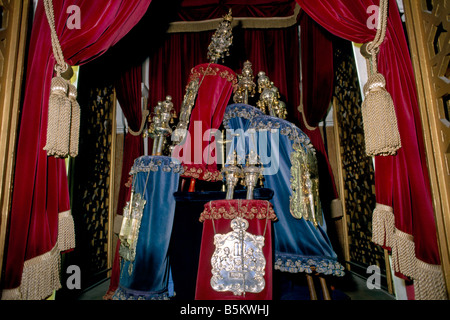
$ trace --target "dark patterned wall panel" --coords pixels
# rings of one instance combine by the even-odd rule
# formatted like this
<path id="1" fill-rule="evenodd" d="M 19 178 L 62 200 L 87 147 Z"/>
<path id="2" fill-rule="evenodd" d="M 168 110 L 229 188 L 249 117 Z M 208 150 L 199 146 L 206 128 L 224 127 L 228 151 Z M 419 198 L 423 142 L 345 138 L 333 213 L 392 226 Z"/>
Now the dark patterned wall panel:
<path id="1" fill-rule="evenodd" d="M 69 178 L 71 190 L 71 200 L 76 232 L 76 249 L 68 258 L 67 265 L 74 264 L 80 266 L 82 278 L 82 289 L 85 289 L 107 278 L 108 260 L 109 202 L 112 138 L 113 111 L 115 96 L 113 86 L 95 81 L 95 77 L 90 79 L 89 70 L 81 70 L 80 77 L 79 100 L 82 109 L 81 121 L 79 154 L 75 159 L 71 159 Z"/>
<path id="2" fill-rule="evenodd" d="M 335 42 L 335 87 L 334 96 L 337 102 L 336 107 L 342 163 L 344 189 L 351 269 L 366 276 L 366 268 L 371 265 L 378 265 L 384 275 L 386 269 L 383 249 L 372 243 L 372 213 L 376 203 L 374 183 L 374 170 L 372 158 L 365 156 L 364 134 L 361 110 L 362 100 L 358 78 L 351 45 L 349 42 L 338 39 Z"/>

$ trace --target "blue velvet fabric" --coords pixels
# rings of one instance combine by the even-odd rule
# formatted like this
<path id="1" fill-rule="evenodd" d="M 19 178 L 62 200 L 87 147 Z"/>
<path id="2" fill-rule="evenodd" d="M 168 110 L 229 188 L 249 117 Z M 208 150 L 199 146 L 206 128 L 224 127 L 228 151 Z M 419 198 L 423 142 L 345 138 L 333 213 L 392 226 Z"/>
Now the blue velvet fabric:
<path id="1" fill-rule="evenodd" d="M 225 111 L 223 122 L 225 129 L 237 129 L 241 128 L 246 130 L 248 125 L 253 118 L 257 116 L 264 115 L 261 110 L 253 106 L 246 104 L 240 103 L 228 105 Z"/>
<path id="2" fill-rule="evenodd" d="M 175 209 L 175 199 L 173 195 L 178 189 L 179 178 L 182 167 L 176 159 L 163 156 L 144 156 L 136 159 L 130 173 L 135 178 L 135 193 L 143 193 L 145 188 L 144 197 L 147 201 L 145 205 L 136 247 L 136 254 L 132 274 L 128 273 L 130 261 L 121 261 L 121 269 L 119 287 L 112 299 L 117 300 L 161 300 L 169 298 L 169 291 L 170 269 L 168 251 L 172 231 Z"/>
<path id="3" fill-rule="evenodd" d="M 312 148 L 309 138 L 298 128 L 289 122 L 278 118 L 264 115 L 253 118 L 248 129 L 255 129 L 255 139 L 250 140 L 256 144 L 249 148 L 257 148 L 259 154 L 262 158 L 265 170 L 264 175 L 265 180 L 264 187 L 274 190 L 274 195 L 271 201 L 278 219 L 274 224 L 274 248 L 275 254 L 274 269 L 290 273 L 305 272 L 310 273 L 313 266 L 317 272 L 329 275 L 344 276 L 344 268 L 337 260 L 337 256 L 333 249 L 327 234 L 325 222 L 317 227 L 311 222 L 304 219 L 295 219 L 290 212 L 290 197 L 292 193 L 290 185 L 291 173 L 290 174 L 291 165 L 290 156 L 293 151 L 293 144 L 296 143 L 306 151 Z"/>

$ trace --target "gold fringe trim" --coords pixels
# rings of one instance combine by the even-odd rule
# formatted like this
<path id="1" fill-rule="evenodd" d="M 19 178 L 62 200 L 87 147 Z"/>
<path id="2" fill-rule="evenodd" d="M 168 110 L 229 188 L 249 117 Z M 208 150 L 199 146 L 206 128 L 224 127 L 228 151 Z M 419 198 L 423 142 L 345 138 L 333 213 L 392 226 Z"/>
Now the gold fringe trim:
<path id="1" fill-rule="evenodd" d="M 15 288 L 13 289 L 3 289 L 2 292 L 1 300 L 21 300 L 21 294 L 19 288 Z"/>
<path id="2" fill-rule="evenodd" d="M 415 300 L 447 300 L 448 298 L 443 273 L 440 265 L 434 265 L 426 263 L 416 258 L 415 251 L 415 245 L 413 236 L 400 230 L 395 227 L 395 221 L 392 207 L 377 203 L 373 214 L 372 229 L 372 241 L 377 244 L 392 248 L 392 265 L 395 272 L 398 272 L 414 280 Z"/>
<path id="3" fill-rule="evenodd" d="M 2 296 L 2 300 L 42 300 L 47 298 L 52 295 L 53 291 L 61 289 L 60 276 L 60 253 L 58 243 L 53 249 L 44 254 L 31 259 L 24 262 L 24 265 L 20 287 L 18 288 L 3 290 Z"/>
<path id="4" fill-rule="evenodd" d="M 21 283 L 18 288 L 8 289 L 4 289 L 2 292 L 1 300 L 42 300 L 47 298 L 53 294 L 53 292 L 61 288 L 60 278 L 61 252 L 75 248 L 75 235 L 73 218 L 70 210 L 59 214 L 58 223 L 58 240 L 53 249 L 41 255 L 28 260 L 24 262 Z"/>
<path id="5" fill-rule="evenodd" d="M 75 230 L 73 218 L 70 211 L 66 211 L 59 214 L 58 227 L 58 249 L 62 252 L 75 248 Z"/>
<path id="6" fill-rule="evenodd" d="M 292 26 L 297 22 L 297 19 L 301 10 L 300 6 L 296 4 L 293 15 L 285 17 L 259 18 L 253 17 L 233 17 L 233 20 L 231 24 L 233 28 L 238 25 L 243 28 L 267 29 L 268 28 L 284 28 Z M 178 21 L 170 23 L 168 28 L 167 33 L 192 32 L 198 32 L 215 30 L 223 18 L 218 18 L 216 19 L 198 21 Z"/>
<path id="7" fill-rule="evenodd" d="M 416 258 L 416 272 L 414 280 L 415 298 L 417 300 L 448 300 L 446 289 L 443 273 L 440 265 L 434 265 L 426 263 Z"/>
<path id="8" fill-rule="evenodd" d="M 379 245 L 391 248 L 394 244 L 395 222 L 395 218 L 393 212 L 393 208 L 389 206 L 377 203 L 373 213 L 372 222 L 372 242 Z"/>
<path id="9" fill-rule="evenodd" d="M 394 270 L 410 278 L 414 278 L 416 266 L 415 248 L 414 239 L 412 235 L 408 234 L 397 229 L 395 229 L 394 239 L 394 243 L 392 247 L 392 262 Z"/>

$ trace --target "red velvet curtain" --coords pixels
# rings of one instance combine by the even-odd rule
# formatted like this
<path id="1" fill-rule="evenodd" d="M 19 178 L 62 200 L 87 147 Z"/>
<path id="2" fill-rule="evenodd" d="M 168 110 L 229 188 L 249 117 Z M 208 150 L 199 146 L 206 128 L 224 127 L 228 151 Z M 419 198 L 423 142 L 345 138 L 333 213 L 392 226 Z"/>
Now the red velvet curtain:
<path id="1" fill-rule="evenodd" d="M 142 65 L 130 67 L 128 70 L 124 71 L 115 84 L 116 93 L 118 101 L 126 119 L 129 128 L 134 132 L 138 132 L 141 126 L 142 116 L 142 110 L 141 101 L 142 93 L 141 89 L 142 79 Z M 129 178 L 129 173 L 133 164 L 135 159 L 143 155 L 144 151 L 143 140 L 141 135 L 135 136 L 129 132 L 125 135 L 124 144 L 122 171 L 118 203 L 118 214 L 122 214 L 122 210 L 125 205 L 127 196 L 127 189 L 125 186 Z"/>
<path id="2" fill-rule="evenodd" d="M 50 32 L 42 0 L 37 7 L 30 41 L 25 89 L 18 140 L 14 184 L 4 280 L 4 289 L 17 289 L 21 283 L 24 261 L 43 255 L 56 246 L 58 235 L 58 213 L 70 210 L 67 178 L 64 160 L 48 157 L 43 149 L 46 142 L 48 102 L 51 81 L 55 62 L 52 51 Z M 96 1 L 82 0 L 76 1 L 60 0 L 54 1 L 55 22 L 60 41 L 66 59 L 70 65 L 81 65 L 101 55 L 130 31 L 146 12 L 151 0 L 140 0 L 114 1 L 100 0 Z M 69 29 L 65 23 L 71 14 L 67 13 L 67 8 L 72 5 L 80 7 L 80 29 Z M 35 273 L 36 279 L 42 275 Z M 26 296 L 16 297 L 26 299 Z"/>
<path id="3" fill-rule="evenodd" d="M 394 102 L 402 145 L 396 156 L 375 157 L 375 178 L 377 203 L 392 207 L 395 215 L 395 228 L 413 237 L 414 241 L 416 258 L 428 264 L 440 265 L 440 258 L 437 242 L 435 221 L 424 149 L 422 131 L 418 106 L 414 75 L 408 48 L 396 2 L 392 0 L 389 3 L 388 21 L 386 38 L 380 49 L 378 57 L 378 71 L 385 76 L 387 84 L 386 89 L 391 95 Z M 320 0 L 314 1 L 296 0 L 313 19 L 332 33 L 338 36 L 357 43 L 365 43 L 373 40 L 376 30 L 369 29 L 366 25 L 371 13 L 367 13 L 368 6 L 379 5 L 379 1 L 369 0 L 360 0 L 349 2 L 341 0 Z"/>
<path id="4" fill-rule="evenodd" d="M 177 112 L 179 113 L 185 92 L 185 88 L 189 81 L 190 73 L 192 68 L 200 64 L 207 62 L 207 47 L 213 34 L 212 30 L 203 32 L 181 33 L 168 34 L 166 40 L 150 55 L 149 72 L 149 80 L 150 84 L 149 91 L 150 108 L 154 107 L 158 101 L 164 101 L 167 95 L 172 96 L 172 101 Z"/>
<path id="5" fill-rule="evenodd" d="M 327 31 L 318 24 L 306 14 L 302 12 L 300 20 L 301 58 L 302 74 L 302 93 L 305 117 L 309 126 L 316 128 L 326 115 L 329 108 L 332 96 L 334 79 L 333 58 L 333 45 Z"/>
<path id="6" fill-rule="evenodd" d="M 298 87 L 299 81 L 299 46 L 297 25 L 288 28 L 278 29 L 239 29 L 234 31 L 234 38 L 230 57 L 226 59 L 225 65 L 239 73 L 241 72 L 243 63 L 248 59 L 253 65 L 253 69 L 256 81 L 258 71 L 265 71 L 270 78 L 278 88 L 289 109 L 289 117 L 297 123 L 299 119 L 297 109 L 300 99 Z M 189 78 L 190 72 L 193 67 L 203 63 L 207 63 L 207 48 L 210 42 L 213 31 L 195 33 L 179 33 L 169 34 L 163 45 L 150 56 L 150 65 L 149 69 L 150 79 L 150 100 L 151 106 L 164 99 L 166 95 L 172 95 L 175 109 L 179 112 L 181 104 Z"/>
<path id="7" fill-rule="evenodd" d="M 317 152 L 317 158 L 319 170 L 320 188 L 321 201 L 325 211 L 326 216 L 329 217 L 330 211 L 330 205 L 332 200 L 338 198 L 338 195 L 331 167 L 329 162 L 327 152 L 318 125 L 325 117 L 329 109 L 333 91 L 334 79 L 333 56 L 333 45 L 329 33 L 306 14 L 302 12 L 300 23 L 302 88 L 302 111 L 305 118 L 301 117 L 301 129 L 310 137 L 311 141 Z M 310 131 L 311 127 L 315 128 Z"/>
<path id="8" fill-rule="evenodd" d="M 133 132 L 138 132 L 141 126 L 142 114 L 141 100 L 142 94 L 141 84 L 142 82 L 142 65 L 132 66 L 123 72 L 115 83 L 116 95 L 123 113 L 127 120 L 128 126 Z M 135 136 L 128 132 L 125 136 L 123 154 L 121 179 L 118 199 L 117 212 L 118 215 L 123 215 L 123 209 L 130 196 L 130 188 L 126 185 L 130 177 L 129 173 L 133 165 L 135 159 L 144 154 L 144 143 L 141 135 Z M 120 241 L 118 241 L 116 248 L 108 292 L 105 298 L 109 298 L 117 289 L 119 284 L 120 268 L 120 258 L 119 253 Z"/>

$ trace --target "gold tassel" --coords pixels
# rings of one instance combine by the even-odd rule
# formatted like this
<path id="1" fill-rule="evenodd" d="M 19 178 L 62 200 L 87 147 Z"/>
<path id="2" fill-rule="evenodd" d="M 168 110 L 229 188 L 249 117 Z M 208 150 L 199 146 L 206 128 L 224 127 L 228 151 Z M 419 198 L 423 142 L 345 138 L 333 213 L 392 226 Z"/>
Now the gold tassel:
<path id="1" fill-rule="evenodd" d="M 72 68 L 68 65 L 66 71 L 61 74 L 58 68 L 57 76 L 52 79 L 51 90 L 49 101 L 48 123 L 47 134 L 47 142 L 44 148 L 47 152 L 47 156 L 54 156 L 60 158 L 65 158 L 69 156 L 74 157 L 78 155 L 79 134 L 80 126 L 80 107 L 77 101 L 77 89 L 69 80 L 73 73 Z"/>
<path id="2" fill-rule="evenodd" d="M 369 76 L 368 82 L 364 86 L 365 99 L 362 104 L 362 112 L 365 141 L 366 154 L 369 156 L 380 156 L 395 155 L 401 146 L 400 136 L 397 123 L 397 119 L 392 98 L 385 88 L 385 78 L 379 72 Z"/>
<path id="3" fill-rule="evenodd" d="M 67 98 L 67 102 L 60 106 L 58 121 L 58 133 L 57 146 L 55 154 L 56 157 L 64 158 L 68 156 L 69 152 L 70 125 L 72 112 L 71 111 L 71 104 L 69 98 Z"/>
<path id="4" fill-rule="evenodd" d="M 78 151 L 80 126 L 80 119 L 81 113 L 80 106 L 76 99 L 77 99 L 77 88 L 73 84 L 69 84 L 69 97 L 71 104 L 71 126 L 69 148 L 69 154 L 71 157 L 75 157 L 78 155 Z"/>
<path id="5" fill-rule="evenodd" d="M 58 151 L 59 121 L 61 110 L 65 110 L 70 107 L 70 102 L 67 95 L 68 93 L 68 84 L 66 80 L 58 75 L 52 79 L 51 86 L 51 90 L 49 100 L 48 114 L 47 137 L 46 145 L 43 149 L 47 151 L 47 156 L 58 156 L 59 152 Z"/>

